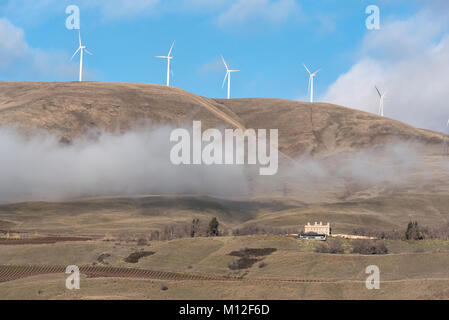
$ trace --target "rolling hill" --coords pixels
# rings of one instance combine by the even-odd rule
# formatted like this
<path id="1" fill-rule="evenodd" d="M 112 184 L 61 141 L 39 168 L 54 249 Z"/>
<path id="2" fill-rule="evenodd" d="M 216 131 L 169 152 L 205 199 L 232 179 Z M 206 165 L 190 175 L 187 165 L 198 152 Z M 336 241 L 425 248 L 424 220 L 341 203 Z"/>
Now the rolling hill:
<path id="1" fill-rule="evenodd" d="M 62 141 L 67 142 L 93 128 L 124 131 L 145 120 L 157 123 L 191 126 L 192 120 L 201 120 L 204 128 L 213 127 L 278 129 L 280 151 L 292 157 L 308 153 L 315 155 L 328 155 L 344 151 L 361 149 L 385 143 L 394 139 L 419 141 L 428 144 L 440 144 L 444 138 L 443 134 L 415 128 L 395 120 L 380 117 L 364 112 L 324 103 L 313 103 L 276 99 L 236 99 L 226 100 L 205 98 L 180 89 L 157 85 L 141 84 L 85 82 L 81 83 L 21 82 L 0 82 L 0 125 L 14 125 L 26 130 L 38 128 L 58 134 Z"/>
<path id="2" fill-rule="evenodd" d="M 16 204 L 0 204 L 0 226 L 4 229 L 65 233 L 120 233 L 124 225 L 129 232 L 139 232 L 172 223 L 187 223 L 197 216 L 206 219 L 216 215 L 228 229 L 253 223 L 265 226 L 285 228 L 302 226 L 306 221 L 331 221 L 336 231 L 351 231 L 354 227 L 367 226 L 380 229 L 401 228 L 411 219 L 419 220 L 428 225 L 438 225 L 449 222 L 449 168 L 447 159 L 442 152 L 442 145 L 447 136 L 441 133 L 418 129 L 398 121 L 335 105 L 275 99 L 209 99 L 178 89 L 158 85 L 90 82 L 75 83 L 27 82 L 0 82 L 0 126 L 14 126 L 27 133 L 32 133 L 34 129 L 46 130 L 57 135 L 63 144 L 68 144 L 93 128 L 124 132 L 140 125 L 166 124 L 190 127 L 193 120 L 202 120 L 203 127 L 279 129 L 279 144 L 281 152 L 295 160 L 281 166 L 278 176 L 267 178 L 248 174 L 250 192 L 236 199 L 210 194 L 129 195 L 117 194 L 111 197 L 96 195 L 95 199 L 77 198 L 63 199 L 59 202 L 31 202 Z"/>

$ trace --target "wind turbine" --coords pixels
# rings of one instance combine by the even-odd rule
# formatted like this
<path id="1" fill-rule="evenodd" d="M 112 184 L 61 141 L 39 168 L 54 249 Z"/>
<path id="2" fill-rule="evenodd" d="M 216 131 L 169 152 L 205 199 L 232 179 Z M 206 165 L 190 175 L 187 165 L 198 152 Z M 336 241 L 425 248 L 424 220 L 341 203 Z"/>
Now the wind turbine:
<path id="1" fill-rule="evenodd" d="M 174 46 L 175 42 L 174 40 L 170 48 L 169 52 L 167 56 L 156 56 L 156 58 L 160 58 L 167 59 L 167 76 L 166 85 L 169 86 L 170 86 L 170 75 L 171 71 L 170 64 L 170 60 L 174 58 L 171 56 L 170 55 Z"/>
<path id="2" fill-rule="evenodd" d="M 222 55 L 221 57 L 226 69 L 226 74 L 222 84 L 222 88 L 223 88 L 227 77 L 228 81 L 227 96 L 227 99 L 230 99 L 230 89 L 231 73 L 234 72 L 238 72 L 241 70 L 230 70 L 227 65 Z"/>
<path id="3" fill-rule="evenodd" d="M 382 94 L 379 89 L 378 89 L 376 85 L 375 88 L 378 94 L 380 99 L 379 104 L 379 115 L 383 117 L 384 115 L 384 100 L 386 97 L 386 93 L 384 93 Z"/>
<path id="4" fill-rule="evenodd" d="M 73 59 L 78 52 L 80 52 L 80 61 L 79 78 L 79 82 L 83 81 L 82 80 L 83 64 L 83 53 L 85 52 L 90 55 L 92 55 L 86 48 L 86 47 L 82 45 L 81 35 L 79 30 L 79 46 L 71 58 L 71 60 Z"/>
<path id="5" fill-rule="evenodd" d="M 309 81 L 308 88 L 308 92 L 310 92 L 310 102 L 313 103 L 313 93 L 314 87 L 313 83 L 314 77 L 315 77 L 317 73 L 321 71 L 321 69 L 316 71 L 313 73 L 312 74 L 303 62 L 303 65 L 307 71 L 309 75 Z"/>

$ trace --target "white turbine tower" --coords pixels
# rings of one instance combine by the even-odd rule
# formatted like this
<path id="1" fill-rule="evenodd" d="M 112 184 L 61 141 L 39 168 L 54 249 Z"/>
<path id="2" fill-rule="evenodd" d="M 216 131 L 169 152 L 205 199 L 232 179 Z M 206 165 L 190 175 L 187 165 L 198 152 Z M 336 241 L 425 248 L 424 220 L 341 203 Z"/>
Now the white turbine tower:
<path id="1" fill-rule="evenodd" d="M 167 76 L 166 85 L 169 86 L 170 86 L 170 75 L 171 69 L 170 64 L 170 60 L 174 58 L 171 55 L 171 53 L 175 43 L 175 41 L 174 40 L 170 48 L 169 52 L 167 56 L 156 56 L 156 58 L 160 58 L 167 59 Z"/>
<path id="2" fill-rule="evenodd" d="M 230 70 L 227 65 L 222 55 L 221 57 L 223 62 L 226 69 L 226 74 L 222 84 L 222 86 L 223 88 L 227 77 L 228 82 L 227 93 L 227 99 L 230 99 L 230 91 L 231 73 L 234 72 L 238 72 L 241 70 Z"/>
<path id="3" fill-rule="evenodd" d="M 376 85 L 375 88 L 378 94 L 380 99 L 379 104 L 379 111 L 378 111 L 380 116 L 383 117 L 384 115 L 384 100 L 386 97 L 386 93 L 384 93 L 382 94 L 379 89 L 378 89 Z"/>
<path id="4" fill-rule="evenodd" d="M 79 46 L 71 58 L 71 60 L 73 59 L 78 52 L 80 52 L 80 61 L 79 78 L 79 82 L 83 81 L 82 80 L 83 64 L 83 53 L 85 52 L 90 55 L 92 55 L 86 48 L 86 47 L 82 45 L 81 35 L 79 30 Z"/>
<path id="5" fill-rule="evenodd" d="M 449 142 L 447 138 L 445 138 L 444 141 L 444 154 L 449 155 Z M 447 123 L 447 129 L 448 127 L 447 131 L 449 134 L 449 119 Z"/>
<path id="6" fill-rule="evenodd" d="M 314 84 L 314 78 L 319 71 L 320 73 L 320 70 L 318 70 L 313 73 L 312 74 L 303 62 L 303 64 L 304 66 L 309 75 L 308 94 L 310 91 L 310 102 L 313 103 Z"/>

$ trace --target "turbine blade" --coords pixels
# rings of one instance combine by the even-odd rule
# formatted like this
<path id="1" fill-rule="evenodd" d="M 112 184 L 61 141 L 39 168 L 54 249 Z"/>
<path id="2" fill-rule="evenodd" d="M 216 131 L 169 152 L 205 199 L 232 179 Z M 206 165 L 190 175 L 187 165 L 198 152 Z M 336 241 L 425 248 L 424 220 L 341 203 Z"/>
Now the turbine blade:
<path id="1" fill-rule="evenodd" d="M 163 56 L 154 56 L 157 58 L 162 58 L 166 59 L 169 57 Z"/>
<path id="2" fill-rule="evenodd" d="M 173 47 L 175 43 L 175 42 L 174 40 L 170 48 L 169 52 L 167 56 L 170 57 L 170 55 L 172 51 Z"/>
<path id="3" fill-rule="evenodd" d="M 94 55 L 86 49 L 84 47 L 84 52 L 88 53 L 90 55 Z"/>
<path id="4" fill-rule="evenodd" d="M 320 69 L 316 71 L 312 74 L 314 76 L 322 70 Z"/>
<path id="5" fill-rule="evenodd" d="M 70 60 L 74 60 L 73 59 L 78 52 L 80 51 L 81 47 L 79 47 L 75 52 L 71 58 Z"/>
<path id="6" fill-rule="evenodd" d="M 79 33 L 79 45 L 81 48 L 82 44 L 80 32 L 80 29 L 78 29 Z"/>
<path id="7" fill-rule="evenodd" d="M 223 56 L 221 55 L 222 60 L 225 66 L 227 71 L 229 70 L 227 65 L 225 61 Z"/>
<path id="8" fill-rule="evenodd" d="M 377 87 L 376 85 L 375 88 L 380 98 L 381 96 L 382 98 L 382 96 L 378 88 Z"/>
<path id="9" fill-rule="evenodd" d="M 303 65 L 309 74 L 310 76 L 311 73 L 304 63 L 303 64 Z"/>
<path id="10" fill-rule="evenodd" d="M 222 84 L 222 88 L 223 88 L 226 80 L 228 76 L 229 72 L 227 71 L 224 79 Z"/>

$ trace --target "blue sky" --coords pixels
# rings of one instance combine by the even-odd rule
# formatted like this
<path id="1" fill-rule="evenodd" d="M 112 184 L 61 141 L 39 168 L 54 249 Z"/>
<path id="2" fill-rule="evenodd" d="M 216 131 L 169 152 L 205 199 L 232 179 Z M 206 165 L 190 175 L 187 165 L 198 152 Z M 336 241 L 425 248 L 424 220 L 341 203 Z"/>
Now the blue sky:
<path id="1" fill-rule="evenodd" d="M 373 84 L 394 89 L 386 106 L 386 115 L 418 126 L 445 131 L 444 124 L 449 116 L 447 104 L 437 89 L 431 112 L 423 112 L 422 105 L 414 105 L 419 98 L 406 96 L 416 87 L 406 88 L 403 80 L 391 78 L 390 71 L 403 75 L 404 81 L 410 77 L 402 66 L 421 59 L 443 59 L 449 48 L 446 44 L 448 4 L 442 0 L 419 1 L 307 0 L 134 0 L 90 0 L 69 1 L 61 0 L 0 0 L 0 80 L 17 80 L 72 81 L 77 79 L 78 58 L 70 61 L 70 57 L 77 48 L 77 32 L 65 28 L 66 5 L 77 4 L 81 11 L 81 30 L 83 41 L 94 55 L 85 57 L 86 80 L 117 82 L 132 82 L 164 84 L 166 63 L 153 56 L 167 54 L 172 41 L 176 40 L 173 55 L 174 86 L 208 97 L 221 98 L 226 97 L 226 90 L 220 87 L 225 71 L 219 59 L 222 53 L 230 66 L 242 70 L 232 77 L 232 97 L 265 97 L 306 100 L 308 76 L 302 66 L 302 61 L 313 69 L 322 68 L 316 79 L 316 99 L 323 101 L 332 102 L 375 113 L 377 105 Z M 368 30 L 365 25 L 365 7 L 374 4 L 379 6 L 381 15 L 381 30 Z M 429 96 L 435 96 L 433 80 L 425 83 L 432 88 Z M 447 61 L 443 68 L 435 67 L 440 74 L 448 68 Z M 443 57 L 435 57 L 439 47 Z M 447 77 L 437 80 L 447 84 Z M 410 109 L 417 111 L 411 114 Z"/>

